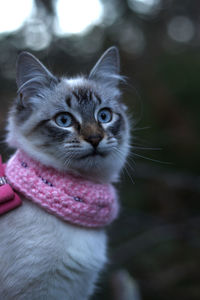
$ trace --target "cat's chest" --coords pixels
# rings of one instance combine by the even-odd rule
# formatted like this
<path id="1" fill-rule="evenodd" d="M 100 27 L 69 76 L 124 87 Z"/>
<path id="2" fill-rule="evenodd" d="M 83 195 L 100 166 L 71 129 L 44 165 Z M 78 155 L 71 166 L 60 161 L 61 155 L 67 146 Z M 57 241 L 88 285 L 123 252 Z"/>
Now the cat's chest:
<path id="1" fill-rule="evenodd" d="M 0 245 L 0 253 L 4 258 L 5 273 L 8 265 L 17 270 L 24 268 L 34 268 L 30 272 L 35 269 L 39 272 L 44 273 L 50 271 L 54 272 L 60 269 L 65 270 L 76 269 L 83 272 L 87 269 L 97 269 L 105 263 L 106 241 L 106 237 L 104 231 L 87 229 L 74 226 L 60 220 L 44 211 L 39 207 L 26 200 L 21 207 L 0 218 Z"/>

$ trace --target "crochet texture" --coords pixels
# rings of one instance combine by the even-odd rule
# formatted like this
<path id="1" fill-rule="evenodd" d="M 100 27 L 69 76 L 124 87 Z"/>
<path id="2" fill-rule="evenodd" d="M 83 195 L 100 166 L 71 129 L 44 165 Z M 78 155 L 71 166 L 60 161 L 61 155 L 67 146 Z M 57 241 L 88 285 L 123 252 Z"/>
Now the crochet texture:
<path id="1" fill-rule="evenodd" d="M 117 217 L 119 209 L 115 188 L 110 184 L 100 184 L 89 181 L 77 176 L 72 176 L 72 175 L 59 172 L 53 168 L 45 166 L 31 158 L 21 150 L 19 150 L 11 157 L 6 166 L 5 173 L 8 180 L 12 187 L 26 197 L 39 205 L 50 213 L 51 213 L 62 219 L 71 223 L 87 227 L 101 227 L 109 224 Z"/>

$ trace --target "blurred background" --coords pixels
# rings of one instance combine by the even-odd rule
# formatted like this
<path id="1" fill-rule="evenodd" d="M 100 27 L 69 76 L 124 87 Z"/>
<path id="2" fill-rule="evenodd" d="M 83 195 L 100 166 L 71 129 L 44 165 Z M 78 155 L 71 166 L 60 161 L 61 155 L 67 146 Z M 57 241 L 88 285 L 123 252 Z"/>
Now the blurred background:
<path id="1" fill-rule="evenodd" d="M 200 0 L 179 0 L 51 0 L 0 0 L 0 151 L 5 161 L 11 153 L 4 142 L 6 118 L 9 107 L 16 94 L 15 75 L 15 65 L 17 54 L 23 50 L 29 51 L 39 58 L 49 69 L 58 75 L 74 75 L 78 73 L 88 73 L 98 58 L 109 46 L 116 45 L 120 49 L 121 63 L 121 73 L 128 78 L 126 86 L 122 86 L 124 93 L 124 101 L 129 108 L 130 117 L 133 121 L 132 136 L 132 151 L 118 187 L 122 205 L 120 217 L 109 229 L 110 244 L 109 253 L 110 261 L 100 280 L 93 300 L 105 299 L 122 300 L 166 300 L 170 299 L 195 300 L 200 299 L 200 173 L 200 145 L 199 141 L 200 117 Z"/>

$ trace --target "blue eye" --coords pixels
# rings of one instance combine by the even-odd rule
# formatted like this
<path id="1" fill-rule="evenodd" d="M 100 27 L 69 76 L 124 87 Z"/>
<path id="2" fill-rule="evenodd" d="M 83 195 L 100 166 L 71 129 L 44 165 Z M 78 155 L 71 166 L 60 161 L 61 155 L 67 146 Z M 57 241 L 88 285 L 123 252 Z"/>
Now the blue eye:
<path id="1" fill-rule="evenodd" d="M 56 124 L 61 127 L 69 127 L 71 126 L 73 121 L 72 116 L 68 113 L 61 113 L 57 115 L 55 119 Z"/>
<path id="2" fill-rule="evenodd" d="M 106 123 L 110 122 L 112 118 L 112 114 L 110 109 L 106 108 L 103 109 L 98 112 L 97 118 L 100 123 Z"/>

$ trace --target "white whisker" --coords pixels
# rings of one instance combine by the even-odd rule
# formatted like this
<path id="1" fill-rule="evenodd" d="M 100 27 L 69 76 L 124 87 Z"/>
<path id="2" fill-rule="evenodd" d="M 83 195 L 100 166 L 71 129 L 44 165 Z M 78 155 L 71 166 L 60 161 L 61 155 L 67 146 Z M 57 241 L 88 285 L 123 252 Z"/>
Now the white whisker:
<path id="1" fill-rule="evenodd" d="M 139 154 L 134 152 L 133 151 L 131 155 L 134 156 L 145 159 L 151 161 L 158 163 L 165 164 L 172 164 L 169 162 L 161 161 L 159 160 L 150 158 Z"/>
<path id="2" fill-rule="evenodd" d="M 132 183 L 135 184 L 135 183 L 132 176 L 131 175 L 128 169 L 128 166 L 132 172 L 133 171 L 135 170 L 133 168 L 128 161 L 127 159 L 126 162 L 124 166 L 124 169 L 129 177 Z M 114 150 L 115 151 L 111 153 L 115 155 L 115 157 L 116 157 L 122 161 L 123 163 L 124 161 L 124 155 L 121 150 L 115 147 Z"/>

